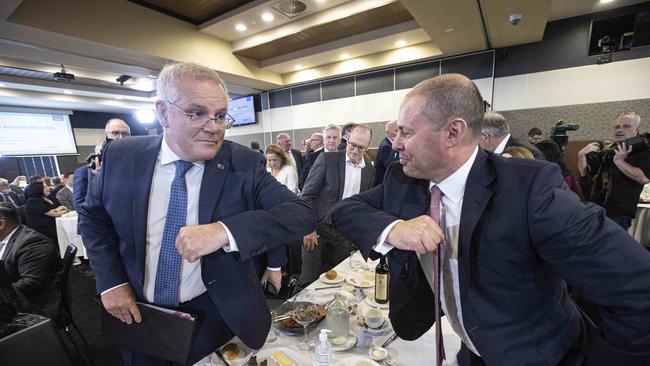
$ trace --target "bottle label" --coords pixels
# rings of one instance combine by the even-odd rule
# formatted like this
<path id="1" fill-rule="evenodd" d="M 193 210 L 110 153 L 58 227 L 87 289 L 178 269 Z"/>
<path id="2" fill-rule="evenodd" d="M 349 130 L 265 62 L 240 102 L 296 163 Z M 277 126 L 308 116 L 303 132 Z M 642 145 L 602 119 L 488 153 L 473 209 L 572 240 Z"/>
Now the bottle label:
<path id="1" fill-rule="evenodd" d="M 386 274 L 377 274 L 376 276 L 375 291 L 375 299 L 378 300 L 386 300 L 388 297 L 388 275 Z"/>

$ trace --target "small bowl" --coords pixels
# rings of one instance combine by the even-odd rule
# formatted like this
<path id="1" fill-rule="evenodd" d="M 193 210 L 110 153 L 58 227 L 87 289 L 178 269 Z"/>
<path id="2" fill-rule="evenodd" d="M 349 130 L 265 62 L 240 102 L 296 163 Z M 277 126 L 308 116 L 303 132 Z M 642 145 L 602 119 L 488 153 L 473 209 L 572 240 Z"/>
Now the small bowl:
<path id="1" fill-rule="evenodd" d="M 376 361 L 382 361 L 388 356 L 388 352 L 385 348 L 378 346 L 374 346 L 376 347 L 372 347 L 369 351 L 369 354 L 372 359 Z"/>

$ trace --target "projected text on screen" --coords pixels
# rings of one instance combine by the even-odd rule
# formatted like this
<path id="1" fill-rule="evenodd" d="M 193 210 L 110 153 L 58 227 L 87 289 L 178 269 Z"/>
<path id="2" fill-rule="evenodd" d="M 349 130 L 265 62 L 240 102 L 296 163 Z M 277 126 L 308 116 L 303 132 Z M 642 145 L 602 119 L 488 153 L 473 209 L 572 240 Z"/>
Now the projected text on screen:
<path id="1" fill-rule="evenodd" d="M 68 115 L 33 114 L 27 113 L 16 113 L 0 112 L 0 153 L 4 156 L 49 155 L 76 154 L 77 151 L 73 134 Z"/>

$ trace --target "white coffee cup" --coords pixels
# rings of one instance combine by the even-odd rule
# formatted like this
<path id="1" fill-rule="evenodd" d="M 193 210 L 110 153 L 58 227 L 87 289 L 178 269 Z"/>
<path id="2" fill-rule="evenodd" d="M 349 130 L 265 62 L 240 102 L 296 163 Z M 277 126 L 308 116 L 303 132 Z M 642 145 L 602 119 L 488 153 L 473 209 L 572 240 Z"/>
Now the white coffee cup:
<path id="1" fill-rule="evenodd" d="M 369 308 L 364 314 L 365 322 L 368 327 L 373 328 L 379 328 L 384 322 L 385 318 L 383 314 L 380 310 L 373 308 Z"/>

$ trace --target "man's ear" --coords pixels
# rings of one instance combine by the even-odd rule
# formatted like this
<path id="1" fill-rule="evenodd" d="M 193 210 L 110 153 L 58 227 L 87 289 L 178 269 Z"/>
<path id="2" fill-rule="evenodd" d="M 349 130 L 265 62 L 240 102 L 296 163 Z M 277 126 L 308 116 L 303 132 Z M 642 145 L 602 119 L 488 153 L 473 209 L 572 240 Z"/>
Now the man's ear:
<path id="1" fill-rule="evenodd" d="M 155 103 L 156 114 L 161 126 L 166 129 L 169 125 L 168 119 L 168 115 L 169 111 L 165 102 L 161 100 L 157 100 Z"/>
<path id="2" fill-rule="evenodd" d="M 458 118 L 454 118 L 450 123 L 448 127 L 448 141 L 451 145 L 455 145 L 459 143 L 463 138 L 468 131 L 468 127 L 467 123 L 464 119 Z"/>

